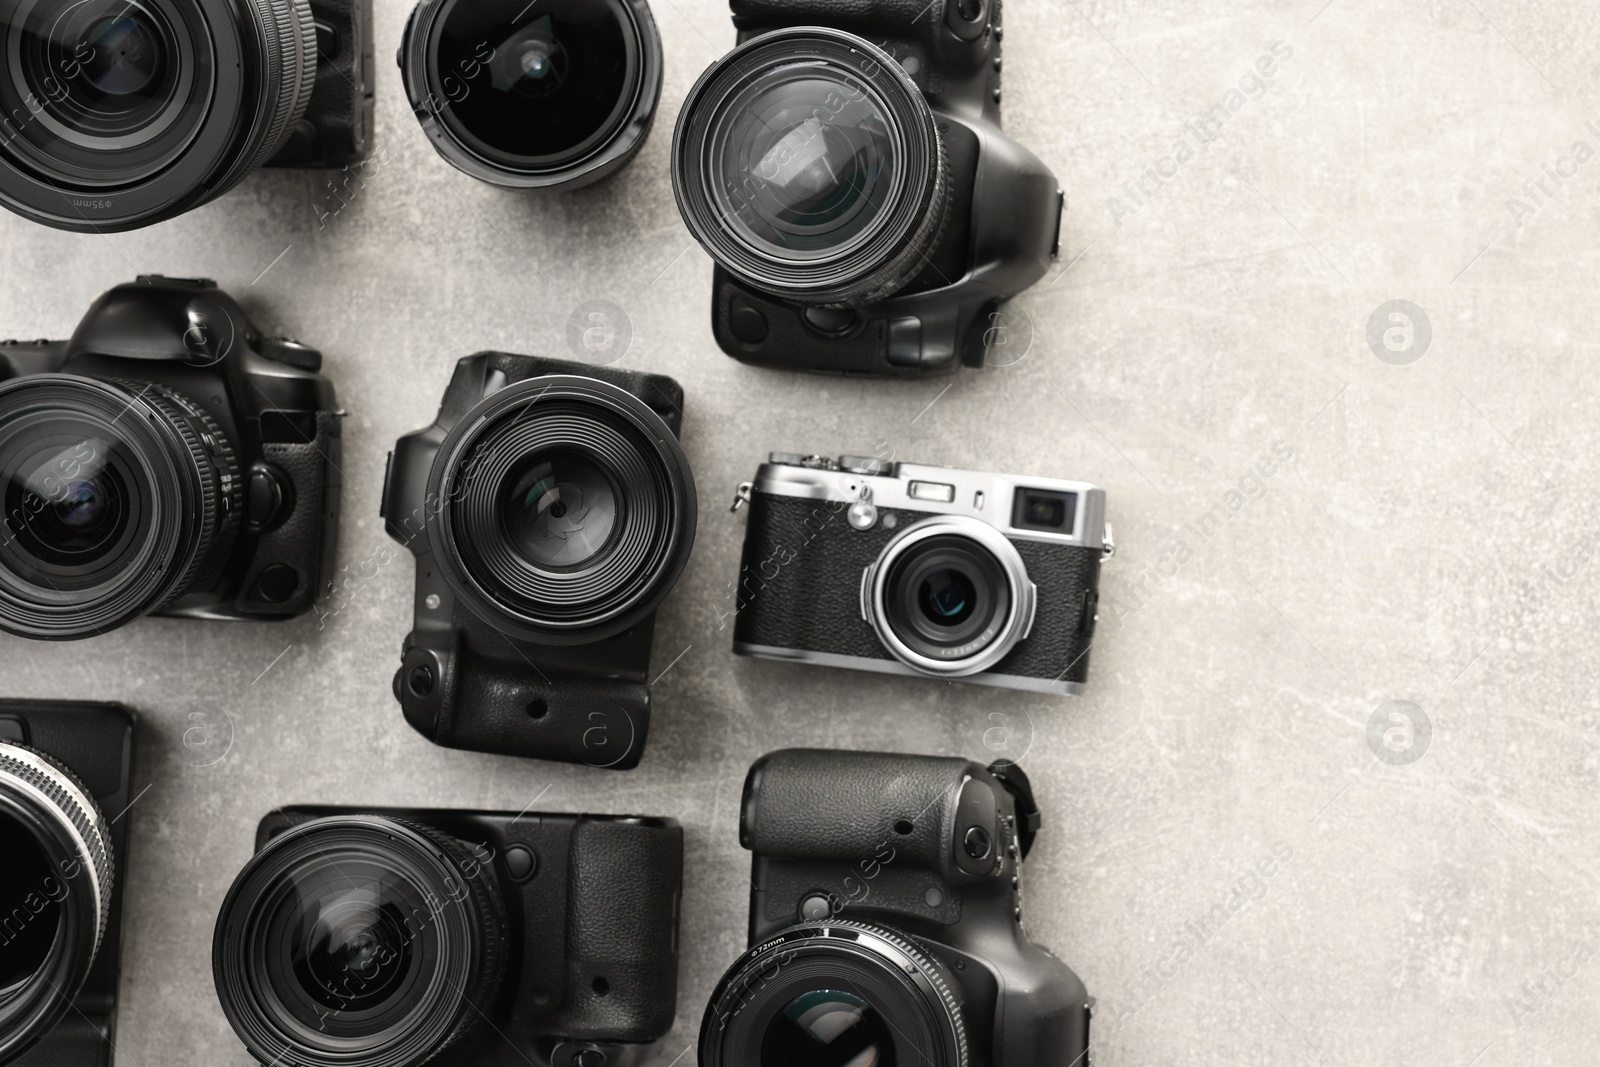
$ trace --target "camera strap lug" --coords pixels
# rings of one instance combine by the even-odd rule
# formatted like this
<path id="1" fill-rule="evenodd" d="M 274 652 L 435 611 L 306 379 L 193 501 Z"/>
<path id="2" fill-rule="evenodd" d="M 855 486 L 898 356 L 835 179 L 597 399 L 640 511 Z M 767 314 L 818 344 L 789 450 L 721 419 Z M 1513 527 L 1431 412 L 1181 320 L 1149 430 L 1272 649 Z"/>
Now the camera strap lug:
<path id="1" fill-rule="evenodd" d="M 1026 858 L 1042 825 L 1042 816 L 1028 777 L 1016 763 L 1008 761 L 997 761 L 987 768 L 1013 798 L 1017 824 L 1018 847 L 1021 858 Z"/>
<path id="2" fill-rule="evenodd" d="M 750 502 L 753 486 L 753 482 L 745 481 L 737 485 L 734 501 L 729 511 L 736 512 Z"/>
<path id="3" fill-rule="evenodd" d="M 1106 522 L 1103 529 L 1102 562 L 1109 560 L 1116 555 L 1116 547 L 1113 527 L 1110 522 Z"/>

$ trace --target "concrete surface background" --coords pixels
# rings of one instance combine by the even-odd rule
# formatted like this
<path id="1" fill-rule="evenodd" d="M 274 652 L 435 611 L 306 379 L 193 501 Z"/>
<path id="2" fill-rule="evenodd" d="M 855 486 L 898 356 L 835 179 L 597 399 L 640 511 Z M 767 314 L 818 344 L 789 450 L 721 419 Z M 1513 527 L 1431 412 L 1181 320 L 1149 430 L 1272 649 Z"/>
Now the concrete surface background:
<path id="1" fill-rule="evenodd" d="M 1058 270 L 1016 303 L 1033 327 L 1024 358 L 945 381 L 867 384 L 750 370 L 719 353 L 708 328 L 709 261 L 679 223 L 667 173 L 671 127 L 686 89 L 733 38 L 718 0 L 659 0 L 668 64 L 660 120 L 641 158 L 610 184 L 564 197 L 520 196 L 475 183 L 444 164 L 417 134 L 392 63 L 406 8 L 378 0 L 379 151 L 390 155 L 341 210 L 322 174 L 264 173 L 192 215 L 126 236 L 71 236 L 1 217 L 0 335 L 66 336 L 95 294 L 142 271 L 215 277 L 269 327 L 321 347 L 345 405 L 346 516 L 339 556 L 352 571 L 387 542 L 376 514 L 385 453 L 398 434 L 430 422 L 455 358 L 486 347 L 563 356 L 568 317 L 585 300 L 612 300 L 632 321 L 624 365 L 674 374 L 688 390 L 686 442 L 703 502 L 696 554 L 660 618 L 654 735 L 642 768 L 623 774 L 439 750 L 406 728 L 389 691 L 413 586 L 408 556 L 360 584 L 327 626 L 143 621 L 102 640 L 56 646 L 0 639 L 5 693 L 124 700 L 143 714 L 119 1040 L 119 1067 L 250 1062 L 217 1009 L 208 962 L 213 919 L 263 811 L 293 801 L 660 812 L 683 820 L 689 845 L 679 1022 L 656 1062 L 687 1064 L 706 994 L 742 946 L 748 883 L 734 824 L 745 767 L 765 750 L 799 744 L 1025 756 L 1048 820 L 1027 871 L 1031 933 L 1074 965 L 1100 999 L 1097 1064 L 1571 1064 L 1592 1061 L 1600 1035 L 1599 872 L 1600 678 L 1595 669 L 1598 409 L 1592 401 L 1600 198 L 1600 12 L 1584 0 L 1306 0 L 1014 1 L 1007 5 L 1007 128 L 1054 167 L 1071 201 Z M 1102 620 L 1087 697 L 1073 701 L 733 658 L 724 624 L 744 521 L 724 506 L 767 450 L 861 451 L 884 441 L 917 461 L 1089 479 L 1106 487 L 1122 553 L 1104 572 Z M 226 757 L 206 767 L 181 743 L 192 713 L 232 727 Z M 1380 340 L 1390 300 L 1416 304 L 1410 349 L 1392 352 Z M 1222 103 L 1221 129 L 1187 126 Z M 1227 919 L 1206 934 L 1196 924 L 1220 904 Z M 1278 45 L 1271 77 L 1247 77 Z"/>

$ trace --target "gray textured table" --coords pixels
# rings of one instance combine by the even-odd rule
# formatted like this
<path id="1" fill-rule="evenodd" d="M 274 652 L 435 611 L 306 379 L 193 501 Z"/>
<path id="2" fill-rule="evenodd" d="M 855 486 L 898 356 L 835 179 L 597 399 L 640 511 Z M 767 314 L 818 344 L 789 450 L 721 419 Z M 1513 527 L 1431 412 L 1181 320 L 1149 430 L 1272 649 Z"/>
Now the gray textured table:
<path id="1" fill-rule="evenodd" d="M 378 88 L 382 165 L 339 209 L 319 175 L 268 172 L 180 220 L 114 238 L 62 235 L 3 216 L 0 335 L 65 336 L 96 293 L 141 271 L 215 276 L 269 326 L 322 347 L 347 409 L 344 563 L 352 574 L 386 542 L 376 514 L 385 453 L 399 433 L 430 422 L 455 358 L 482 348 L 564 355 L 567 317 L 585 300 L 612 300 L 632 319 L 626 365 L 674 374 L 688 390 L 686 442 L 702 500 L 697 550 L 658 627 L 654 734 L 642 768 L 623 774 L 438 750 L 405 727 L 388 688 L 410 612 L 410 557 L 355 582 L 327 627 L 144 621 L 102 640 L 55 646 L 0 640 L 5 693 L 125 700 L 144 716 L 123 970 L 119 1067 L 249 1063 L 216 1006 L 208 961 L 214 914 L 264 810 L 288 802 L 427 804 L 654 812 L 681 818 L 689 842 L 679 1023 L 658 1062 L 665 1067 L 691 1044 L 709 987 L 742 946 L 748 867 L 734 829 L 743 772 L 759 753 L 792 744 L 1027 755 L 1048 819 L 1029 869 L 1030 932 L 1075 965 L 1101 1001 L 1097 1064 L 1568 1064 L 1592 1061 L 1600 1023 L 1599 870 L 1595 536 L 1594 293 L 1600 225 L 1600 13 L 1584 0 L 1411 0 L 1125 3 L 1015 0 L 1007 6 L 1007 127 L 1055 168 L 1071 201 L 1059 273 L 1018 302 L 1034 331 L 1025 359 L 944 382 L 866 384 L 754 371 L 719 354 L 708 331 L 709 262 L 680 224 L 666 177 L 671 124 L 688 86 L 733 37 L 718 0 L 660 0 L 668 64 L 661 121 L 640 159 L 612 183 L 541 200 L 488 189 L 451 170 L 422 142 L 386 59 Z M 1103 620 L 1087 697 L 1070 701 L 733 658 L 725 625 L 743 520 L 724 505 L 767 450 L 860 451 L 884 441 L 919 461 L 1089 479 L 1106 487 L 1122 553 L 1105 571 Z M 1368 724 L 1387 701 L 1412 701 L 1431 725 L 1431 744 L 1409 764 L 1377 759 Z M 1369 318 L 1397 298 L 1419 306 L 1430 324 L 1402 354 L 1368 344 Z M 180 740 L 190 716 L 224 714 L 234 730 L 225 759 L 192 767 Z M 377 52 L 393 55 L 406 11 L 381 0 Z"/>

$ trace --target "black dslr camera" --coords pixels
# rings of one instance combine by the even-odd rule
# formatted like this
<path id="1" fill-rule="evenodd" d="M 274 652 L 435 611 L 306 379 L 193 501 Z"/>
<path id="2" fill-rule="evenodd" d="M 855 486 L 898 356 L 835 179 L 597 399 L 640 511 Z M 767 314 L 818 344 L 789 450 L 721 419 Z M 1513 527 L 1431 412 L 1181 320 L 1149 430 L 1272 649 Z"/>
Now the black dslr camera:
<path id="1" fill-rule="evenodd" d="M 649 663 L 656 608 L 678 579 L 694 541 L 697 505 L 692 475 L 677 438 L 684 395 L 672 378 L 519 355 L 482 353 L 460 360 L 434 425 L 401 438 L 390 458 L 382 512 L 388 532 L 418 558 L 414 628 L 406 639 L 393 688 L 410 724 L 436 744 L 626 770 L 639 763 L 650 717 Z"/>
<path id="2" fill-rule="evenodd" d="M 740 842 L 754 853 L 748 951 L 727 973 L 712 996 L 700 1032 L 700 1067 L 848 1067 L 873 1064 L 1015 1067 L 1083 1067 L 1088 1046 L 1091 1004 L 1083 983 L 1064 963 L 1025 936 L 1019 871 L 1041 822 L 1027 779 L 1015 765 L 988 768 L 964 759 L 816 750 L 784 750 L 755 763 L 745 783 Z"/>
<path id="3" fill-rule="evenodd" d="M 20 215 L 57 228 L 82 232 L 121 231 L 163 221 L 222 195 L 259 166 L 337 168 L 365 160 L 371 151 L 373 99 L 371 0 L 258 0 L 247 5 L 220 0 L 163 0 L 157 4 L 117 0 L 0 0 L 0 34 L 6 42 L 5 77 L 0 78 L 0 202 Z"/>
<path id="4" fill-rule="evenodd" d="M 305 613 L 331 578 L 338 501 L 340 428 L 333 387 L 319 372 L 321 354 L 293 341 L 262 336 L 235 301 L 208 281 L 147 276 L 101 295 L 68 342 L 0 342 L 0 629 L 26 637 L 62 639 L 93 636 L 149 613 L 218 619 L 273 619 Z"/>
<path id="5" fill-rule="evenodd" d="M 683 106 L 673 142 L 674 191 L 685 223 L 715 261 L 712 321 L 716 339 L 726 353 L 746 363 L 797 370 L 904 377 L 951 373 L 959 363 L 982 366 L 1004 301 L 1041 279 L 1057 254 L 1064 197 L 1046 166 L 1000 129 L 1001 0 L 731 0 L 740 45 L 701 76 Z"/>
<path id="6" fill-rule="evenodd" d="M 213 971 L 222 1010 L 251 1054 L 265 1064 L 325 1067 L 636 1067 L 672 1025 L 676 1007 L 678 914 L 682 871 L 682 830 L 672 819 L 462 811 L 294 807 L 271 812 L 259 825 L 255 852 L 224 899 L 214 936 Z"/>
<path id="7" fill-rule="evenodd" d="M 957 469 L 859 456 L 828 457 L 774 452 L 752 482 L 740 485 L 735 507 L 747 506 L 749 516 L 737 589 L 734 651 L 743 655 L 949 680 L 1061 695 L 1083 693 L 1097 618 L 1100 564 L 1115 552 L 1103 490 L 1083 482 Z"/>
<path id="8" fill-rule="evenodd" d="M 29 1067 L 110 1067 L 114 1052 L 122 915 L 122 884 L 126 876 L 128 820 L 107 821 L 106 811 L 120 816 L 132 801 L 134 718 L 117 704 L 0 700 L 0 851 L 5 857 L 0 874 L 0 1063 Z"/>

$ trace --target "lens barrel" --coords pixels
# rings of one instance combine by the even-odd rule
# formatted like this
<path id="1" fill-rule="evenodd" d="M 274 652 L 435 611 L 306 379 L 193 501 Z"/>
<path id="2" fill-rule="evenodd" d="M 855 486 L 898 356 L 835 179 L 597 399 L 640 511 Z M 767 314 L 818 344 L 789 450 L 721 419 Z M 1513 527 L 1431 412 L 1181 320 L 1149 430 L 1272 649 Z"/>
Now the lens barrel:
<path id="1" fill-rule="evenodd" d="M 672 153 L 674 192 L 685 224 L 714 260 L 748 285 L 785 299 L 818 306 L 858 306 L 884 299 L 909 281 L 924 264 L 942 234 L 948 210 L 948 163 L 934 116 L 918 87 L 890 55 L 860 37 L 832 29 L 805 27 L 773 31 L 751 39 L 712 66 L 691 90 L 677 122 Z"/>
<path id="2" fill-rule="evenodd" d="M 374 815 L 330 817 L 308 821 L 273 838 L 243 869 L 224 899 L 214 935 L 213 974 L 223 1011 L 250 1052 L 264 1063 L 291 1063 L 309 1067 L 418 1067 L 463 1038 L 479 1020 L 502 979 L 507 951 L 505 911 L 489 858 L 441 832 L 401 820 Z"/>
<path id="3" fill-rule="evenodd" d="M 60 1022 L 88 974 L 103 939 L 113 903 L 113 859 L 109 827 L 94 800 L 72 772 L 49 756 L 17 744 L 0 743 L 0 852 L 6 859 L 0 867 L 0 913 L 5 935 L 0 947 L 0 1062 L 10 1062 Z"/>
<path id="4" fill-rule="evenodd" d="M 447 582 L 472 610 L 502 632 L 545 644 L 581 644 L 621 633 L 655 609 L 683 571 L 695 535 L 696 501 L 689 464 L 671 428 L 639 398 L 610 384 L 578 376 L 554 375 L 524 380 L 492 394 L 458 420 L 437 453 L 428 484 L 430 544 Z"/>
<path id="5" fill-rule="evenodd" d="M 91 233 L 124 230 L 168 219 L 224 193 L 279 151 L 310 102 L 317 65 L 316 29 L 308 0 L 241 0 L 237 5 L 217 0 L 0 0 L 0 203 L 33 220 L 64 229 Z"/>
<path id="6" fill-rule="evenodd" d="M 882 643 L 897 659 L 925 673 L 949 677 L 964 677 L 995 667 L 1030 630 L 1035 610 L 1036 590 L 1014 545 L 991 525 L 965 516 L 937 516 L 914 523 L 893 537 L 864 575 L 863 604 Z"/>
<path id="7" fill-rule="evenodd" d="M 965 1025 L 952 981 L 944 966 L 902 935 L 881 927 L 841 920 L 795 927 L 767 939 L 734 963 L 713 994 L 701 1027 L 699 1057 L 700 1067 L 850 1067 L 869 1063 L 881 1067 L 967 1067 L 968 1053 Z"/>
<path id="8" fill-rule="evenodd" d="M 659 99 L 663 67 L 660 34 L 644 0 L 423 0 L 409 18 L 400 55 L 404 82 L 412 107 L 443 159 L 477 179 L 510 188 L 576 188 L 598 181 L 626 165 L 644 145 Z"/>
<path id="9" fill-rule="evenodd" d="M 204 411 L 181 394 L 154 383 L 101 380 L 63 374 L 39 374 L 0 385 L 0 629 L 31 638 L 70 639 L 101 634 L 156 609 L 213 577 L 232 543 L 239 519 L 242 485 L 236 457 L 224 433 Z"/>

